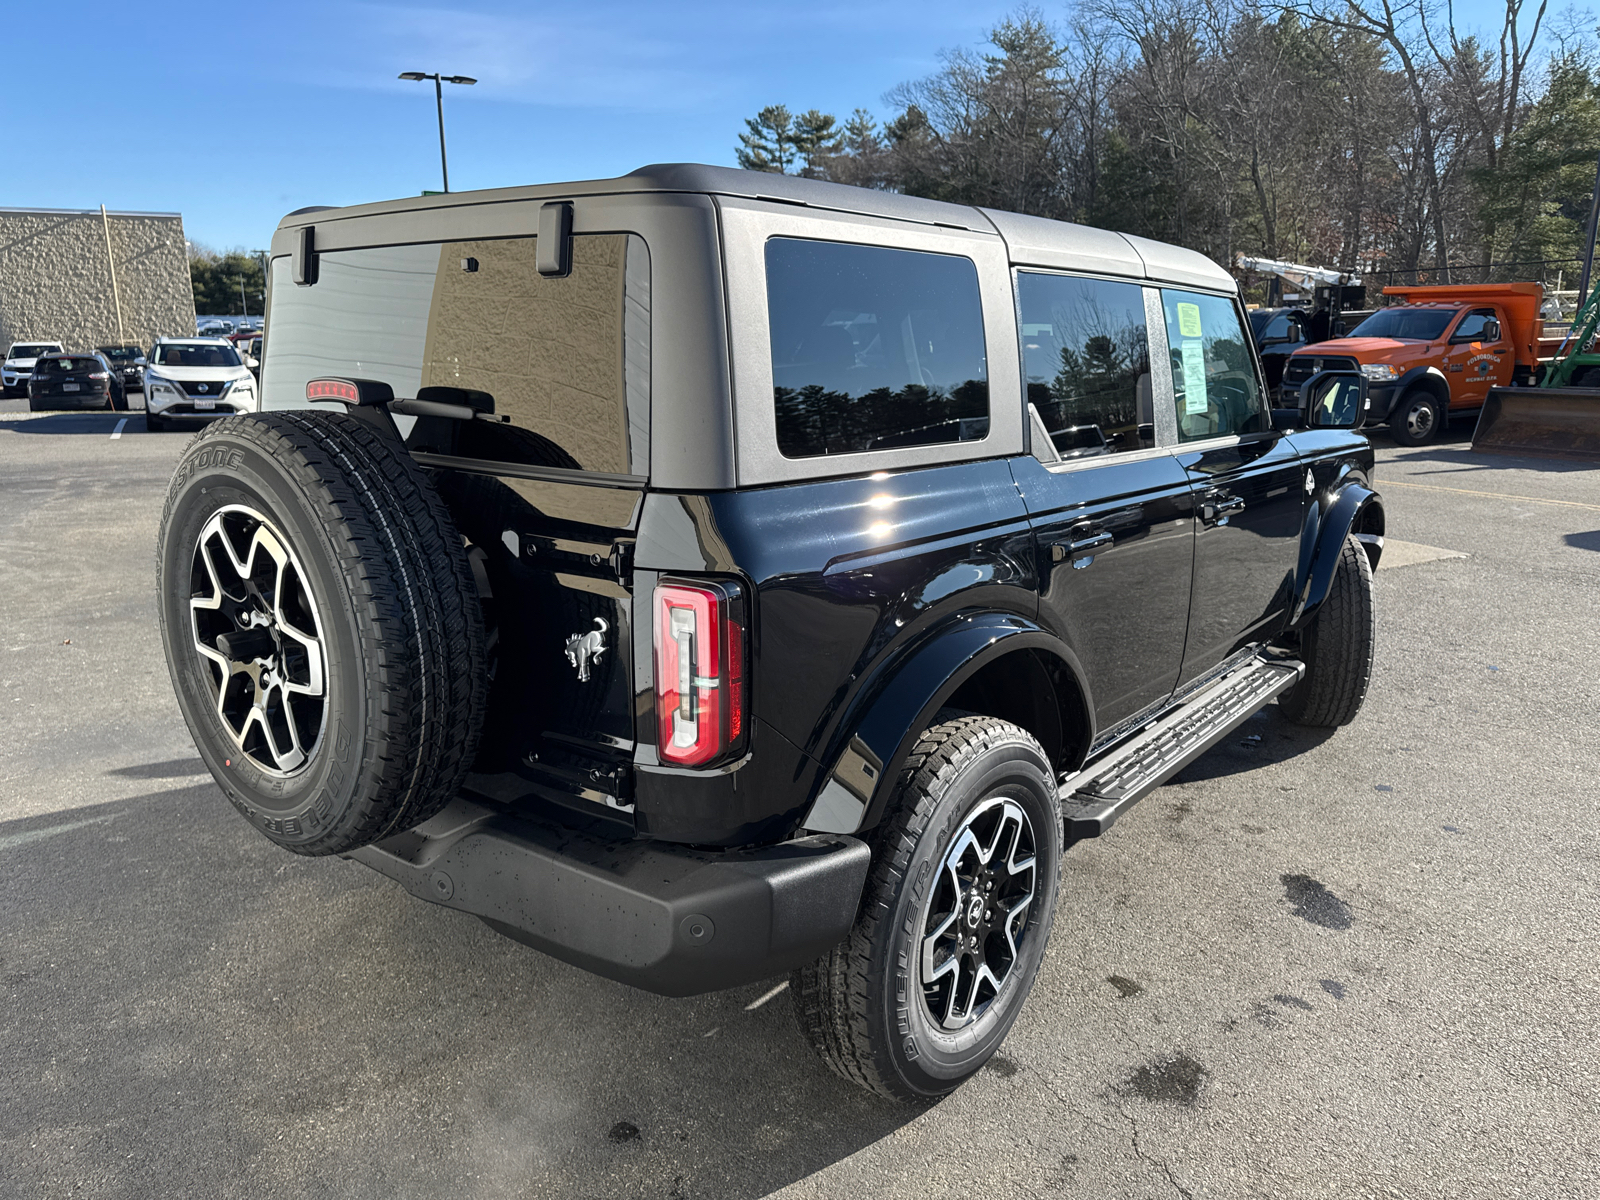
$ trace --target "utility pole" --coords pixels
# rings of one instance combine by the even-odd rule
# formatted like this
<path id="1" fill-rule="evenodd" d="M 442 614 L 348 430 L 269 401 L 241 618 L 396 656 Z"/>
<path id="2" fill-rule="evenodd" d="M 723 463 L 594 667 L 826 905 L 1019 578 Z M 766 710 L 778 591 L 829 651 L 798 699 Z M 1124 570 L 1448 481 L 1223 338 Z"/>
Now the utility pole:
<path id="1" fill-rule="evenodd" d="M 438 73 L 428 73 L 410 71 L 399 74 L 398 78 L 409 81 L 423 81 L 431 79 L 435 84 L 442 172 L 444 193 L 449 193 L 448 174 L 442 104 L 442 82 L 463 85 L 473 85 L 478 81 L 472 77 L 460 76 L 443 76 Z"/>
<path id="2" fill-rule="evenodd" d="M 109 222 L 106 208 L 103 202 L 100 207 L 102 217 L 108 263 L 112 284 L 118 332 L 118 341 L 120 345 L 126 341 L 120 303 L 120 296 L 112 247 L 109 231 Z"/>

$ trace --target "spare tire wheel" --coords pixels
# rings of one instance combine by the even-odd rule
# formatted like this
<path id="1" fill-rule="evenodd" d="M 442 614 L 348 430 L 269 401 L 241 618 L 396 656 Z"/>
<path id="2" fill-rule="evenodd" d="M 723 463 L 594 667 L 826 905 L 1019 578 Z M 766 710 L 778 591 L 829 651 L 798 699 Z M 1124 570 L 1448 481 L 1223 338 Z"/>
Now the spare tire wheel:
<path id="1" fill-rule="evenodd" d="M 231 802 L 259 831 L 284 848 L 310 856 L 344 852 L 408 829 L 438 812 L 455 793 L 474 759 L 485 707 L 484 636 L 477 590 L 460 534 L 422 469 L 381 431 L 344 413 L 282 412 L 225 418 L 206 427 L 185 450 L 170 484 L 158 542 L 158 612 L 164 648 L 179 705 L 202 757 Z"/>

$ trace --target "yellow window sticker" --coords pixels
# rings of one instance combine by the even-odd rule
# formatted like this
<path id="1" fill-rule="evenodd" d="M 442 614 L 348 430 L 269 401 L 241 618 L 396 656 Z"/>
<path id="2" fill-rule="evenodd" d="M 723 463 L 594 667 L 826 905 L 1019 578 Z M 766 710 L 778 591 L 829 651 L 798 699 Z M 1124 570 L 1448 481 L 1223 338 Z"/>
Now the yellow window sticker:
<path id="1" fill-rule="evenodd" d="M 1208 410 L 1207 386 L 1202 342 L 1196 339 L 1183 341 L 1180 346 L 1185 415 L 1205 414 Z M 1195 308 L 1195 306 L 1180 306 L 1180 312 L 1183 307 Z"/>
<path id="2" fill-rule="evenodd" d="M 1203 337 L 1199 305 L 1179 302 L 1176 306 L 1180 336 L 1185 339 Z"/>

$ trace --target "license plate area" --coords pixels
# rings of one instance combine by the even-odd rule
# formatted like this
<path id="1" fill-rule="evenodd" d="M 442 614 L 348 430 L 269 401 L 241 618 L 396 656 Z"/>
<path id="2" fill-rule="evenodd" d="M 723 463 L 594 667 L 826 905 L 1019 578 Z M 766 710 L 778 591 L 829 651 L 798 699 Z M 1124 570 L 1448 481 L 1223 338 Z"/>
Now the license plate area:
<path id="1" fill-rule="evenodd" d="M 193 400 L 194 406 L 197 411 L 207 411 L 214 410 L 216 402 L 214 398 L 197 398 Z"/>
<path id="2" fill-rule="evenodd" d="M 77 392 L 81 390 L 79 383 L 64 383 L 62 386 L 62 392 Z"/>

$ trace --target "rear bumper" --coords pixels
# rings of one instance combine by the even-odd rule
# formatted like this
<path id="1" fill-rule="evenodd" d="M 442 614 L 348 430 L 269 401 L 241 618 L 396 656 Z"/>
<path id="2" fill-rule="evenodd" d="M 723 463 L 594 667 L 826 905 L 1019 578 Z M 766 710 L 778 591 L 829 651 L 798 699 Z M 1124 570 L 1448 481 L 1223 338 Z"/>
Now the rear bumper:
<path id="1" fill-rule="evenodd" d="M 353 852 L 350 857 L 392 878 L 417 897 L 480 917 L 497 931 L 586 970 L 662 995 L 687 996 L 741 985 L 781 974 L 820 956 L 844 938 L 854 923 L 871 856 L 865 843 L 851 837 L 827 834 L 752 850 L 708 851 L 645 841 L 615 841 L 459 799 L 439 815 L 415 830 Z"/>

